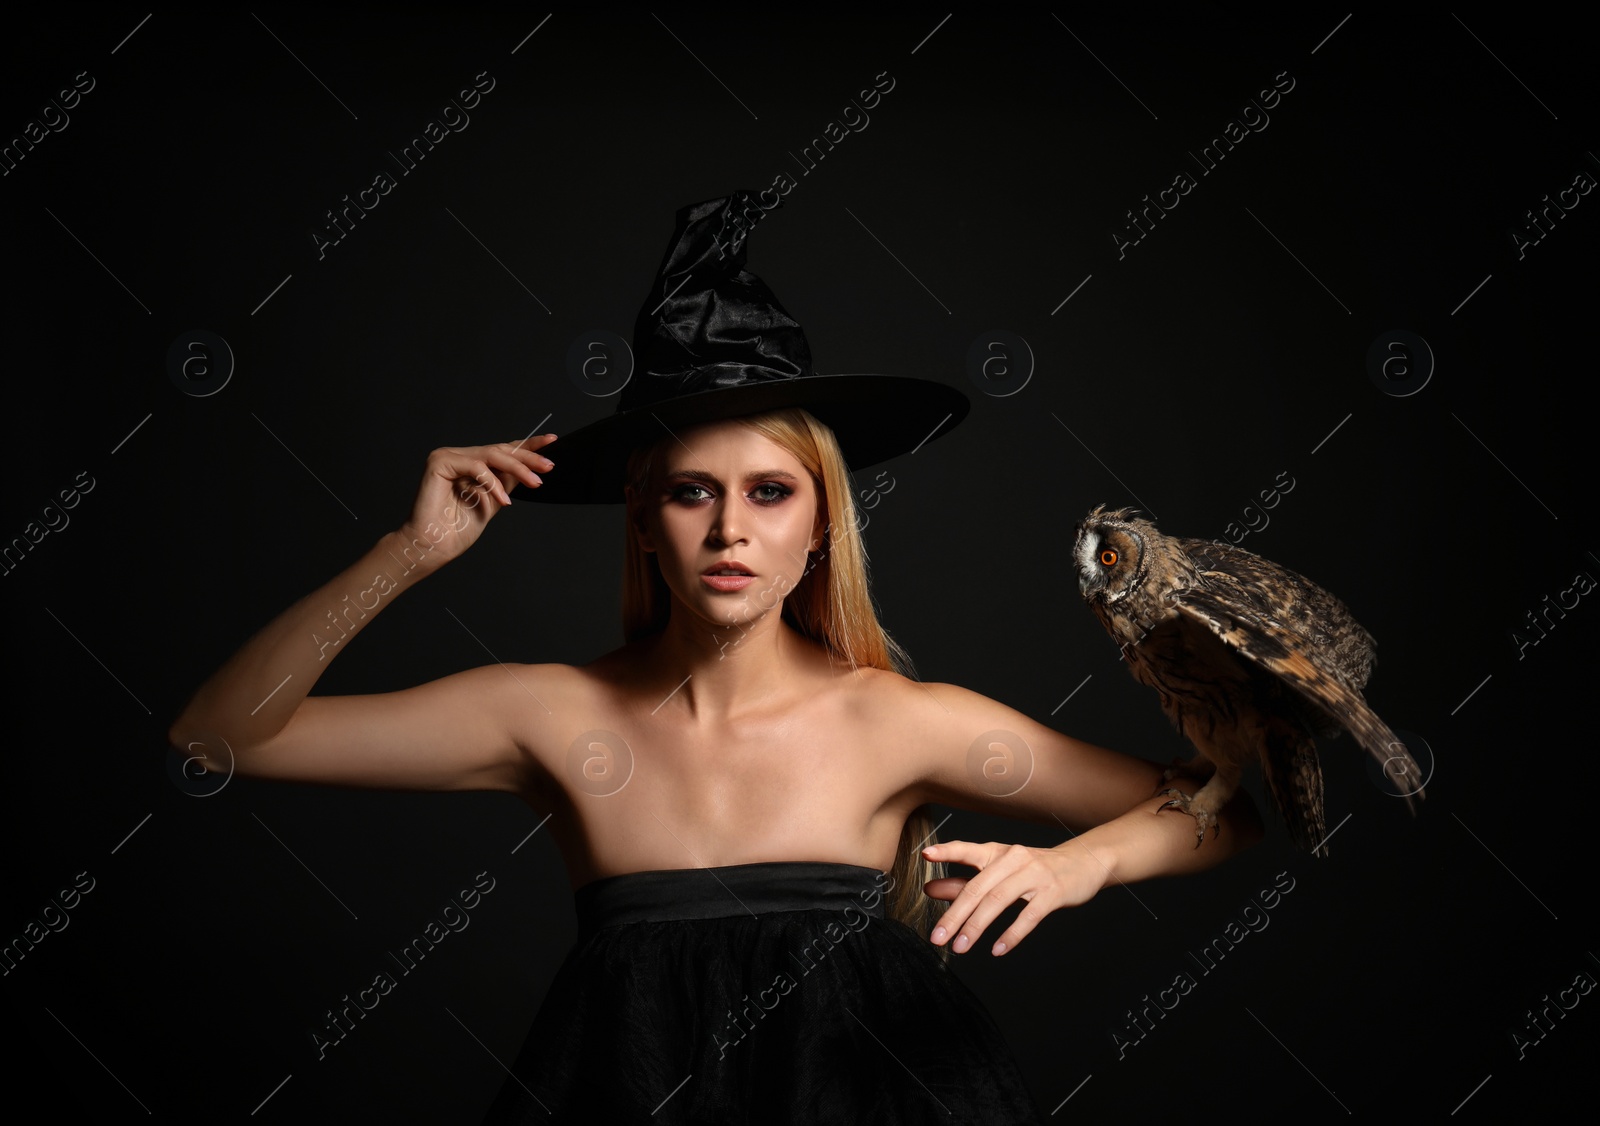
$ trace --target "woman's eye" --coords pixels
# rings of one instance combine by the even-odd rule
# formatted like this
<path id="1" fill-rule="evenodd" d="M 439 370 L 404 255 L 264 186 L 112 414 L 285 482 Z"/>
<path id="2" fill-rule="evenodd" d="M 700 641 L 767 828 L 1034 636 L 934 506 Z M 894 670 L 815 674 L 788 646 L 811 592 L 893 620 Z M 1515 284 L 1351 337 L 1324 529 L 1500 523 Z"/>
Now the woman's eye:
<path id="1" fill-rule="evenodd" d="M 756 487 L 752 492 L 752 497 L 760 502 L 772 504 L 782 500 L 790 494 L 791 490 L 783 486 L 771 483 L 766 483 Z"/>
<path id="2" fill-rule="evenodd" d="M 704 496 L 709 496 L 709 492 L 700 484 L 690 483 L 676 487 L 671 494 L 674 500 L 694 502 L 704 499 Z"/>

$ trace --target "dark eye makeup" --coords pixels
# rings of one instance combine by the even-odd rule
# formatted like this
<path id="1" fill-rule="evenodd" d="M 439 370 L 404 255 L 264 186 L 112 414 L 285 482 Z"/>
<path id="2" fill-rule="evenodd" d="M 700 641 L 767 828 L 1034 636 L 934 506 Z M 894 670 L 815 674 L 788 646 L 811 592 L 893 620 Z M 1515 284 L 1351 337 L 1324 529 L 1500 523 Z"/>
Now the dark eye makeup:
<path id="1" fill-rule="evenodd" d="M 793 493 L 793 489 L 781 484 L 769 481 L 754 485 L 750 490 L 749 497 L 759 504 L 770 506 L 781 502 Z M 710 489 L 700 482 L 685 482 L 671 487 L 668 495 L 672 500 L 690 504 L 697 504 L 711 497 Z"/>

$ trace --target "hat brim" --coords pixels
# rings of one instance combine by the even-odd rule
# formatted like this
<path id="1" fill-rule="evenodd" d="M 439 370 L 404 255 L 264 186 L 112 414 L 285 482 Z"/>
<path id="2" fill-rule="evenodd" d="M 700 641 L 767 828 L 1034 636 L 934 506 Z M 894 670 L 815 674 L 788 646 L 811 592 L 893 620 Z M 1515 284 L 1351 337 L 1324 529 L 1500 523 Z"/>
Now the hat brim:
<path id="1" fill-rule="evenodd" d="M 913 451 L 950 430 L 967 415 L 971 402 L 961 390 L 937 382 L 910 377 L 874 374 L 808 376 L 712 390 L 672 398 L 645 409 L 620 412 L 562 436 L 540 450 L 556 464 L 537 489 L 519 484 L 512 492 L 513 499 L 563 503 L 623 503 L 626 458 L 635 449 L 702 424 L 790 407 L 803 407 L 834 431 L 848 467 L 855 471 Z"/>

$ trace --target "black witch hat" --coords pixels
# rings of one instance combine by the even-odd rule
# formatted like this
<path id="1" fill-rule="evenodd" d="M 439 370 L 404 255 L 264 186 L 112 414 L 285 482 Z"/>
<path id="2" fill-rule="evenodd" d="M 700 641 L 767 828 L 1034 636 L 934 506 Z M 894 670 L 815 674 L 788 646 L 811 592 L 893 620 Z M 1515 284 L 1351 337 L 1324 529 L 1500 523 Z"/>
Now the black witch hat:
<path id="1" fill-rule="evenodd" d="M 673 239 L 634 330 L 634 374 L 622 390 L 615 414 L 563 436 L 542 450 L 557 464 L 536 490 L 519 484 L 512 497 L 561 503 L 622 503 L 626 456 L 634 449 L 698 424 L 789 407 L 802 407 L 833 430 L 849 468 L 858 470 L 913 450 L 952 429 L 967 413 L 970 403 L 960 390 L 931 380 L 878 374 L 816 375 L 804 333 L 761 279 L 744 268 L 748 217 L 763 210 L 751 192 L 740 192 L 680 209 Z"/>

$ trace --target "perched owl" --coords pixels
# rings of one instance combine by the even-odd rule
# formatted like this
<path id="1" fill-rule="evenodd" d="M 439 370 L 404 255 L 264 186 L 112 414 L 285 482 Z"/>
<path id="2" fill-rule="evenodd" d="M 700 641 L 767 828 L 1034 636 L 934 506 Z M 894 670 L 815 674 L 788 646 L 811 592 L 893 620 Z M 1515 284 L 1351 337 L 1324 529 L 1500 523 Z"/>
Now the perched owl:
<path id="1" fill-rule="evenodd" d="M 1360 692 L 1372 670 L 1374 641 L 1337 598 L 1295 573 L 1250 552 L 1224 543 L 1166 536 L 1128 509 L 1106 511 L 1102 504 L 1078 525 L 1074 553 L 1081 594 L 1124 653 L 1134 678 L 1158 690 L 1163 711 L 1199 752 L 1190 765 L 1211 777 L 1192 799 L 1175 789 L 1161 791 L 1196 820 L 1197 847 L 1237 788 L 1244 766 L 1259 760 L 1272 796 L 1297 847 L 1326 856 L 1322 776 L 1313 738 L 1348 730 L 1392 779 L 1420 779 L 1417 766 L 1398 738 L 1367 705 Z"/>

